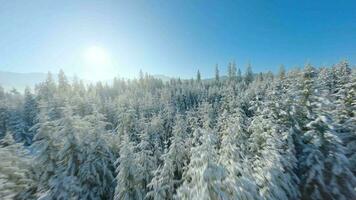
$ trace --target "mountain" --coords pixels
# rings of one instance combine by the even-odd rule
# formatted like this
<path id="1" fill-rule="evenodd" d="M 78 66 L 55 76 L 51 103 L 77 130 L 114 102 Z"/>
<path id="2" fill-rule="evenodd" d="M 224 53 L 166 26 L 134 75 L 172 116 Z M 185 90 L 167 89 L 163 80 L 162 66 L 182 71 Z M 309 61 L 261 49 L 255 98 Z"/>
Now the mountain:
<path id="1" fill-rule="evenodd" d="M 12 72 L 0 71 L 0 84 L 4 89 L 9 90 L 14 88 L 21 92 L 25 89 L 26 85 L 33 88 L 36 84 L 41 82 L 45 80 L 46 76 L 46 73 L 20 73 Z"/>

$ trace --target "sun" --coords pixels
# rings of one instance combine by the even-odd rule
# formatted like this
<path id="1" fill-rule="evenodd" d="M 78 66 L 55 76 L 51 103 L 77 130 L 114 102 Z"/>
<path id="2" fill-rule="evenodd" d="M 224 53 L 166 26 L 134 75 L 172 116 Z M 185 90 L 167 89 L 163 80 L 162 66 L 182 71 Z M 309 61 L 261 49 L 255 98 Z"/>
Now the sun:
<path id="1" fill-rule="evenodd" d="M 90 80 L 104 80 L 112 77 L 112 76 L 115 71 L 110 55 L 108 50 L 102 47 L 98 46 L 90 46 L 84 50 L 83 57 L 84 63 L 82 70 L 83 77 Z"/>
<path id="2" fill-rule="evenodd" d="M 99 65 L 108 64 L 110 60 L 108 53 L 104 48 L 97 46 L 92 46 L 87 49 L 86 49 L 84 53 L 84 57 L 87 63 L 93 65 Z"/>

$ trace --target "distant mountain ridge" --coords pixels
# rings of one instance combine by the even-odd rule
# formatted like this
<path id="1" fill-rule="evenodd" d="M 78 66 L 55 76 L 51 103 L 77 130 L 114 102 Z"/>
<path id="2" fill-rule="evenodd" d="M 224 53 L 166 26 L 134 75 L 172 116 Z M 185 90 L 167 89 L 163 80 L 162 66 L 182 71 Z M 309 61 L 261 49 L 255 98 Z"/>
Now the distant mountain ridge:
<path id="1" fill-rule="evenodd" d="M 2 87 L 6 90 L 10 90 L 14 88 L 20 92 L 23 92 L 24 90 L 27 86 L 32 88 L 37 84 L 42 82 L 45 81 L 46 77 L 47 77 L 47 73 L 36 72 L 30 73 L 21 73 L 4 71 L 0 71 L 0 86 Z M 153 75 L 153 77 L 160 79 L 163 81 L 168 81 L 173 78 L 163 75 Z M 109 80 L 104 80 L 101 82 L 105 82 L 110 83 L 111 79 Z M 84 80 L 85 83 L 89 83 L 92 81 Z M 53 74 L 53 77 L 56 78 L 58 74 Z M 69 81 L 73 79 L 73 77 L 68 77 Z"/>
<path id="2" fill-rule="evenodd" d="M 20 91 L 20 92 L 24 90 L 27 86 L 32 87 L 33 87 L 37 84 L 45 80 L 47 75 L 45 74 L 47 73 L 18 73 L 14 72 L 0 71 L 0 84 L 4 89 L 9 90 L 14 88 Z"/>

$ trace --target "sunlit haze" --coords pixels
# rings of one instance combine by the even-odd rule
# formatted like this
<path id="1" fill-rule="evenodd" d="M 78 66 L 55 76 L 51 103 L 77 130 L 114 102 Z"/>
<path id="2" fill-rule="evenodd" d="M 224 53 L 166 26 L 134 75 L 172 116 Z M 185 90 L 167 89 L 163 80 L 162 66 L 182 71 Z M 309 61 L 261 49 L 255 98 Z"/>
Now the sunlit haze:
<path id="1" fill-rule="evenodd" d="M 113 75 L 115 75 L 116 70 L 115 70 L 113 65 L 111 56 L 109 51 L 103 47 L 95 46 L 91 46 L 86 49 L 84 49 L 83 56 L 83 57 L 85 64 L 82 68 L 82 78 L 86 79 L 87 80 L 105 80 L 112 76 Z"/>

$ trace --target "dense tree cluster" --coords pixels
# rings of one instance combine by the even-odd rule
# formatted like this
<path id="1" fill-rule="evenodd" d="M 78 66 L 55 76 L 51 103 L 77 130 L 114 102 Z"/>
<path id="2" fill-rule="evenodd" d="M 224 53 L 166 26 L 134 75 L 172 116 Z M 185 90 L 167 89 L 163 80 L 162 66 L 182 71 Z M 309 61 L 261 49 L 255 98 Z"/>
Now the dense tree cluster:
<path id="1" fill-rule="evenodd" d="M 173 79 L 166 82 L 141 72 L 139 78 L 132 80 L 114 79 L 111 84 L 98 83 L 86 85 L 78 79 L 70 81 L 61 70 L 56 81 L 49 72 L 46 81 L 22 93 L 15 90 L 5 91 L 0 87 L 0 199 L 33 199 L 50 200 L 86 199 L 90 200 L 103 199 L 127 200 L 152 199 L 162 200 L 183 199 L 221 200 L 234 199 L 248 200 L 261 199 L 272 200 L 301 199 L 305 200 L 332 199 L 339 200 L 356 199 L 356 75 L 347 62 L 341 62 L 331 67 L 314 67 L 308 64 L 304 68 L 285 71 L 282 65 L 279 74 L 265 73 L 254 74 L 249 64 L 243 76 L 235 63 L 229 64 L 227 76 L 221 76 L 217 65 L 214 79 L 204 79 L 198 70 L 196 79 L 189 80 Z"/>

